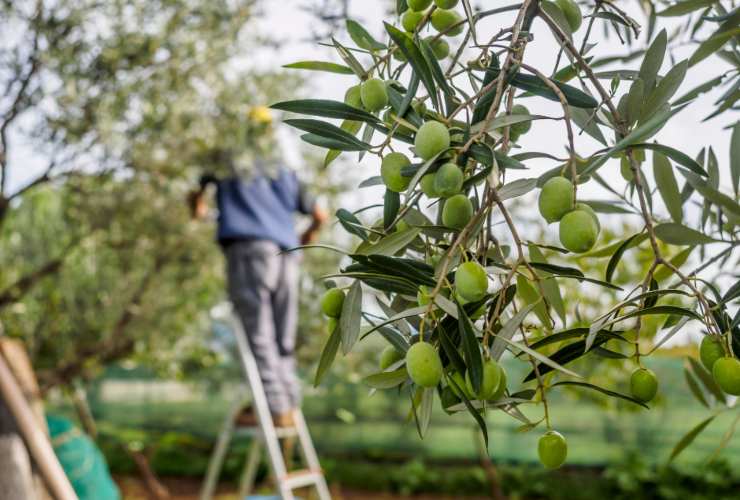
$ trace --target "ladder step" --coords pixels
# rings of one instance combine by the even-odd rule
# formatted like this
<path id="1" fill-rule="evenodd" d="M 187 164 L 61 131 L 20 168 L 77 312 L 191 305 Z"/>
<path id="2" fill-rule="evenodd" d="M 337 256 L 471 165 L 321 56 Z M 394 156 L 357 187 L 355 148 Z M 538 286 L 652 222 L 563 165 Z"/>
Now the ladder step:
<path id="1" fill-rule="evenodd" d="M 255 436 L 262 437 L 262 432 L 259 427 L 251 426 L 245 426 L 243 427 L 235 427 L 235 433 L 241 436 Z M 297 436 L 297 429 L 294 427 L 275 427 L 275 434 L 278 438 L 282 438 L 293 437 Z"/>
<path id="2" fill-rule="evenodd" d="M 323 479 L 323 475 L 321 471 L 307 470 L 297 470 L 287 474 L 279 480 L 290 489 L 294 489 L 316 484 Z"/>

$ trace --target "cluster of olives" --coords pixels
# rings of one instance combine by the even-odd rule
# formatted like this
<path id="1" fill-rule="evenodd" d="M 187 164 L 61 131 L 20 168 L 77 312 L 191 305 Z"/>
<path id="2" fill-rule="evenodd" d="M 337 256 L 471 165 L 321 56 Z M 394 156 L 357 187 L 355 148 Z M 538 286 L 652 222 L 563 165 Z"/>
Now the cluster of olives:
<path id="1" fill-rule="evenodd" d="M 726 355 L 720 338 L 715 335 L 706 335 L 701 342 L 699 352 L 701 362 L 712 375 L 718 386 L 725 392 L 732 395 L 740 395 L 740 360 Z M 639 401 L 648 402 L 655 397 L 658 387 L 658 380 L 654 372 L 645 368 L 638 368 L 631 376 L 630 385 L 632 396 Z"/>
<path id="2" fill-rule="evenodd" d="M 483 364 L 483 372 L 479 392 L 474 390 L 469 373 L 464 374 L 455 371 L 448 374 L 450 382 L 443 390 L 442 400 L 461 399 L 463 396 L 469 400 L 495 401 L 503 397 L 506 389 L 507 381 L 506 372 L 498 362 L 488 359 Z M 425 388 L 434 388 L 442 381 L 444 370 L 438 352 L 431 343 L 420 341 L 412 345 L 408 350 L 405 357 L 406 369 L 410 378 L 417 386 Z M 392 347 L 383 350 L 380 366 L 386 368 L 403 357 Z"/>
<path id="3" fill-rule="evenodd" d="M 435 172 L 425 174 L 419 181 L 420 190 L 429 198 L 441 198 L 445 200 L 442 209 L 442 222 L 445 226 L 458 230 L 464 228 L 472 217 L 474 211 L 472 202 L 462 191 L 464 179 L 463 170 L 453 162 L 449 161 L 439 166 Z M 448 129 L 443 123 L 431 120 L 424 123 L 415 134 L 414 145 L 415 153 L 425 161 L 429 160 L 450 147 L 450 134 Z M 404 174 L 404 169 L 412 163 L 404 153 L 392 152 L 384 157 L 381 164 L 381 175 L 383 182 L 388 189 L 395 192 L 404 192 L 408 187 L 412 178 Z"/>
<path id="4" fill-rule="evenodd" d="M 321 300 L 321 307 L 322 311 L 328 319 L 327 326 L 328 332 L 332 333 L 337 326 L 339 317 L 341 316 L 342 309 L 345 297 L 345 292 L 338 288 L 331 288 L 325 292 Z"/>
<path id="5" fill-rule="evenodd" d="M 483 363 L 482 379 L 478 393 L 474 389 L 468 372 L 464 375 L 456 371 L 448 374 L 449 384 L 444 388 L 441 396 L 443 401 L 456 401 L 464 397 L 469 400 L 496 401 L 504 396 L 507 386 L 507 373 L 500 364 L 490 359 Z M 442 381 L 444 370 L 438 352 L 431 343 L 420 341 L 411 346 L 405 356 L 406 369 L 412 381 L 419 387 L 430 388 L 436 387 Z M 552 469 L 560 467 L 567 459 L 567 444 L 565 438 L 558 432 L 549 429 L 538 441 L 538 453 L 541 463 L 546 467 Z M 385 369 L 402 359 L 402 354 L 390 345 L 381 353 L 380 368 Z M 460 288 L 456 272 L 456 283 L 457 293 L 460 294 Z M 472 287 L 479 290 L 479 286 Z"/>
<path id="6" fill-rule="evenodd" d="M 726 355 L 720 339 L 715 335 L 706 335 L 703 339 L 700 345 L 700 359 L 702 363 L 712 374 L 714 379 L 722 390 L 728 394 L 737 396 L 740 395 L 740 361 L 733 357 Z"/>
<path id="7" fill-rule="evenodd" d="M 436 7 L 429 17 L 432 27 L 439 33 L 452 37 L 459 35 L 463 30 L 462 17 L 453 8 L 458 4 L 459 0 L 433 0 Z M 432 0 L 408 0 L 408 9 L 401 17 L 401 23 L 403 28 L 410 33 L 416 32 L 420 27 L 421 22 L 426 18 L 428 13 L 427 9 L 432 4 Z M 449 43 L 444 39 L 431 36 L 425 39 L 430 45 L 435 57 L 440 60 L 446 58 L 450 53 Z M 405 55 L 397 49 L 393 54 L 396 59 L 404 61 Z"/>
<path id="8" fill-rule="evenodd" d="M 600 225 L 597 215 L 591 207 L 584 203 L 574 203 L 574 185 L 570 180 L 559 175 L 546 181 L 541 190 L 538 203 L 540 213 L 548 223 L 559 222 L 559 233 L 561 244 L 570 251 L 576 253 L 583 253 L 588 251 L 594 246 L 600 231 Z"/>

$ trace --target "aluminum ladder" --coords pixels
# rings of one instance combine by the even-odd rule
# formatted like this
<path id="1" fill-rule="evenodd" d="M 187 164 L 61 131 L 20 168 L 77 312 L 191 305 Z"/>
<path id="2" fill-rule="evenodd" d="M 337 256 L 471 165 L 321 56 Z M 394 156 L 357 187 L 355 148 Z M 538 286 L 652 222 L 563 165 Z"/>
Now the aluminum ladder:
<path id="1" fill-rule="evenodd" d="M 252 403 L 257 415 L 258 427 L 237 427 L 234 422 L 248 398 L 237 398 L 226 416 L 214 450 L 210 459 L 204 484 L 201 491 L 200 500 L 211 500 L 218 481 L 229 445 L 235 435 L 253 437 L 240 483 L 237 499 L 243 500 L 252 492 L 259 462 L 264 448 L 267 452 L 269 466 L 278 490 L 278 497 L 283 500 L 295 500 L 293 490 L 310 486 L 315 486 L 319 500 L 331 500 L 330 493 L 302 412 L 299 408 L 294 411 L 294 428 L 275 428 L 259 373 L 256 361 L 250 348 L 241 322 L 233 312 L 229 317 L 236 340 L 239 356 L 250 390 Z M 295 437 L 306 468 L 288 472 L 281 448 L 280 439 Z"/>

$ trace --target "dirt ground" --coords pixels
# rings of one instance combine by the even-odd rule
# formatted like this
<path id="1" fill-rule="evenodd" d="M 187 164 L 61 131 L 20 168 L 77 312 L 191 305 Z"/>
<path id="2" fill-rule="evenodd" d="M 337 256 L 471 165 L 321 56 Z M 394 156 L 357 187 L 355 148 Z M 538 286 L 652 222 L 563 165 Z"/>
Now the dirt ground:
<path id="1" fill-rule="evenodd" d="M 331 486 L 333 500 L 395 500 L 402 499 L 425 500 L 453 500 L 460 497 L 428 495 L 402 496 L 391 494 L 375 492 L 350 491 L 335 485 Z M 198 500 L 201 483 L 193 478 L 162 478 L 162 482 L 166 487 L 171 495 L 168 500 Z M 127 476 L 114 477 L 121 490 L 124 500 L 153 500 L 148 494 L 142 481 L 135 477 Z M 214 500 L 237 500 L 235 486 L 231 485 L 223 485 L 218 489 Z M 300 498 L 307 499 L 315 498 L 305 492 L 297 492 Z M 465 497 L 465 500 L 483 500 L 487 497 Z"/>

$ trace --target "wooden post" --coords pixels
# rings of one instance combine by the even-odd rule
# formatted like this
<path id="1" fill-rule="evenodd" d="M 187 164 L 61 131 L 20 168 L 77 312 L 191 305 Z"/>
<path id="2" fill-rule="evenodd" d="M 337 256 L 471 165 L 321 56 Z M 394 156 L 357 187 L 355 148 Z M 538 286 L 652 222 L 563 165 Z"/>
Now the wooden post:
<path id="1" fill-rule="evenodd" d="M 79 500 L 56 457 L 48 437 L 42 428 L 38 425 L 37 418 L 25 398 L 6 362 L 5 357 L 0 354 L 0 394 L 14 418 L 31 456 L 53 496 L 58 500 Z"/>

